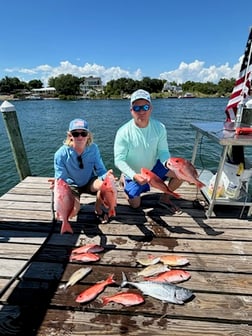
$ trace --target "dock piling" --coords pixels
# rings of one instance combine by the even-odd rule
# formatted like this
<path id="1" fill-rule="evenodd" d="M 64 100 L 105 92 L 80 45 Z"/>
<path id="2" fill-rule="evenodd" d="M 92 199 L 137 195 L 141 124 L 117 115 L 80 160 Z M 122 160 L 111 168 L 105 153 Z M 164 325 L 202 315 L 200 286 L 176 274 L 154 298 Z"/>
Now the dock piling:
<path id="1" fill-rule="evenodd" d="M 21 181 L 26 177 L 31 175 L 29 164 L 26 153 L 19 125 L 17 117 L 16 112 L 15 106 L 7 101 L 5 101 L 0 105 L 0 110 L 2 113 L 6 129 L 13 153 L 18 173 Z"/>

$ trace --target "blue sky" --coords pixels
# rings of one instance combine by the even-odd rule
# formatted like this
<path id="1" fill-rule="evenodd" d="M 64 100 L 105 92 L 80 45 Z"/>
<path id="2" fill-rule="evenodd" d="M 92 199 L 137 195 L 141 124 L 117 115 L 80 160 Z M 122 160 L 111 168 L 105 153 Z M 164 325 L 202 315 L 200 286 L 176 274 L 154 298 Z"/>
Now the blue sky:
<path id="1" fill-rule="evenodd" d="M 70 73 L 76 76 L 100 76 L 105 84 L 109 80 L 124 77 L 139 79 L 145 76 L 183 83 L 188 80 L 204 82 L 208 81 L 217 82 L 221 78 L 237 77 L 240 67 L 239 63 L 244 51 L 252 21 L 252 0 L 214 0 L 201 1 L 197 0 L 182 0 L 178 1 L 166 0 L 91 0 L 45 0 L 41 1 L 27 0 L 9 0 L 1 2 L 0 31 L 0 79 L 6 77 L 17 77 L 21 80 L 28 81 L 32 79 L 41 79 L 45 86 L 49 77 L 55 77 L 63 73 Z"/>

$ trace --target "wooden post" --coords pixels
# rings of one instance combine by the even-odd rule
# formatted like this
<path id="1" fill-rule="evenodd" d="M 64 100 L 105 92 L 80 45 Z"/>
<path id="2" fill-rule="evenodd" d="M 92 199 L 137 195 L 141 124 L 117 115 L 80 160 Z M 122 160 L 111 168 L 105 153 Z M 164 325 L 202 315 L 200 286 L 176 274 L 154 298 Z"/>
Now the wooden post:
<path id="1" fill-rule="evenodd" d="M 8 102 L 9 101 L 5 101 L 0 105 L 0 110 L 2 113 L 6 128 L 9 139 L 13 153 L 18 173 L 21 181 L 27 176 L 31 176 L 31 173 L 22 137 L 16 114 L 15 106 Z"/>

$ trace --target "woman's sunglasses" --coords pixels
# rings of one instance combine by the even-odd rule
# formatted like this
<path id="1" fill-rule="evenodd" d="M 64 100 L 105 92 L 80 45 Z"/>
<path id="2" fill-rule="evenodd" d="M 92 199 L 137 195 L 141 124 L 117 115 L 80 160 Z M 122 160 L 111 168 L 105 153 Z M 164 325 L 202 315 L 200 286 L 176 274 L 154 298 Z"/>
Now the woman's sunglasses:
<path id="1" fill-rule="evenodd" d="M 136 112 L 140 112 L 141 110 L 146 111 L 148 111 L 150 109 L 150 105 L 148 104 L 144 104 L 146 105 L 136 105 L 132 106 L 133 111 Z"/>
<path id="2" fill-rule="evenodd" d="M 87 137 L 88 133 L 89 132 L 85 130 L 80 132 L 74 131 L 71 132 L 72 136 L 76 138 L 79 137 L 80 134 L 82 137 Z"/>

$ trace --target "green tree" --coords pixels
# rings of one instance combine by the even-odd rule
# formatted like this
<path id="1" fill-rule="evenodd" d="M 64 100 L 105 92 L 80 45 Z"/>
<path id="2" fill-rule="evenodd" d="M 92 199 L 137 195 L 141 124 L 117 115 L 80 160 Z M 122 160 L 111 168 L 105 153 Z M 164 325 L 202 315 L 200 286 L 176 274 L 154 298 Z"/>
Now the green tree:
<path id="1" fill-rule="evenodd" d="M 80 92 L 80 87 L 79 89 L 80 83 L 80 79 L 77 77 L 70 74 L 62 74 L 59 76 L 54 78 L 50 78 L 48 81 L 49 85 L 55 87 L 56 90 L 59 95 L 70 96 L 78 95 Z"/>
<path id="2" fill-rule="evenodd" d="M 43 86 L 43 84 L 41 80 L 34 79 L 28 82 L 28 87 L 31 89 L 35 89 L 42 88 Z"/>

